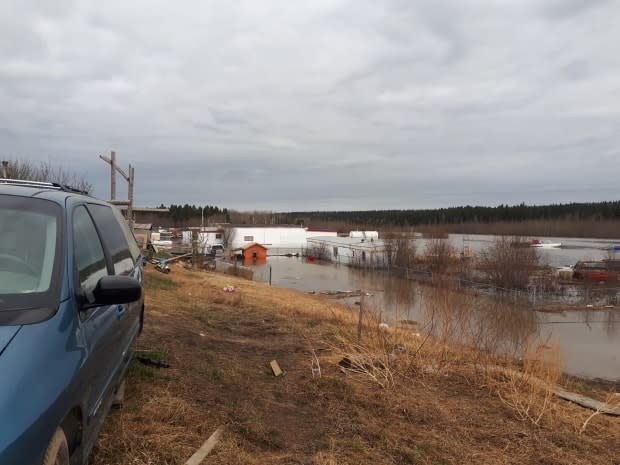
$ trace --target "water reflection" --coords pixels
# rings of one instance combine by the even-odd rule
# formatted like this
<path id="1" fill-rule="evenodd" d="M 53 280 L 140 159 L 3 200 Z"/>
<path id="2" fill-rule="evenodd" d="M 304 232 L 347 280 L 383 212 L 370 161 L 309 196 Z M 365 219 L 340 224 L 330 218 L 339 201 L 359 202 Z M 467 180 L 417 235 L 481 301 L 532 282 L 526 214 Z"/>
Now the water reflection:
<path id="1" fill-rule="evenodd" d="M 375 305 L 379 307 L 383 304 L 385 312 L 385 319 L 390 319 L 393 325 L 404 319 L 418 321 L 420 328 L 427 328 L 436 339 L 447 344 L 461 344 L 487 352 L 499 352 L 516 356 L 520 355 L 526 347 L 528 342 L 538 334 L 538 323 L 536 313 L 527 308 L 526 304 L 518 300 L 492 298 L 474 293 L 440 286 L 432 287 L 401 279 L 387 279 L 385 283 L 384 293 L 376 299 Z"/>

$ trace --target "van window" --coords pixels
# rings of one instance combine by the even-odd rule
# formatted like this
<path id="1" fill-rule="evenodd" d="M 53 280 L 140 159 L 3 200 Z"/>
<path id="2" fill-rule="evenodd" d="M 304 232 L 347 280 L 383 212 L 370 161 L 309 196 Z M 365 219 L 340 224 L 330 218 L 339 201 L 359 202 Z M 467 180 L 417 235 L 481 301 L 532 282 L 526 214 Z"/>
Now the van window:
<path id="1" fill-rule="evenodd" d="M 0 310 L 3 310 L 9 295 L 13 295 L 19 300 L 27 294 L 48 292 L 58 271 L 56 265 L 58 261 L 60 236 L 60 208 L 51 202 L 35 199 L 4 195 L 0 195 Z"/>
<path id="2" fill-rule="evenodd" d="M 140 248 L 134 235 L 126 221 L 118 208 L 112 207 L 112 211 L 116 219 L 120 226 L 123 233 L 128 244 L 130 253 L 136 263 L 141 254 Z"/>
<path id="3" fill-rule="evenodd" d="M 119 275 L 127 275 L 132 272 L 135 264 L 134 258 L 130 252 L 127 240 L 110 206 L 94 204 L 89 204 L 88 209 L 91 213 L 101 235 L 104 244 L 111 258 L 114 268 L 114 274 Z"/>
<path id="4" fill-rule="evenodd" d="M 92 294 L 100 278 L 108 274 L 104 251 L 92 219 L 84 206 L 79 206 L 74 210 L 73 219 L 73 240 L 78 282 L 81 290 L 88 300 L 92 302 L 94 300 Z"/>

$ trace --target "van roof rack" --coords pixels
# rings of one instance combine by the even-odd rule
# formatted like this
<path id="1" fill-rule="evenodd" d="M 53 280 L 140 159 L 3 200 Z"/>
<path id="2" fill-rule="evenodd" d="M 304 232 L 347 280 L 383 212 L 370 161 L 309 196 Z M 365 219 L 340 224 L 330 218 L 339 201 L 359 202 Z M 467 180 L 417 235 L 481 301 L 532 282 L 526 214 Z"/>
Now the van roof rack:
<path id="1" fill-rule="evenodd" d="M 58 183 L 51 182 L 37 181 L 16 179 L 12 179 L 0 178 L 0 184 L 27 187 L 40 188 L 60 190 L 60 191 L 76 193 L 87 195 L 89 194 L 87 191 L 78 189 L 76 188 Z"/>

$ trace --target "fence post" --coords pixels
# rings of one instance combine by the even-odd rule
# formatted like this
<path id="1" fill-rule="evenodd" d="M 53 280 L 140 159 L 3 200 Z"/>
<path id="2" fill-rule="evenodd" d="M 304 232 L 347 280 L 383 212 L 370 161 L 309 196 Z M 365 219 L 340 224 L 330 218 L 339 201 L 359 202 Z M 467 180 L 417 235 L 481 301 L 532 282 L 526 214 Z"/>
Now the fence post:
<path id="1" fill-rule="evenodd" d="M 360 301 L 359 315 L 357 333 L 357 341 L 358 345 L 361 344 L 362 329 L 363 313 L 364 302 L 365 292 L 362 290 Z"/>

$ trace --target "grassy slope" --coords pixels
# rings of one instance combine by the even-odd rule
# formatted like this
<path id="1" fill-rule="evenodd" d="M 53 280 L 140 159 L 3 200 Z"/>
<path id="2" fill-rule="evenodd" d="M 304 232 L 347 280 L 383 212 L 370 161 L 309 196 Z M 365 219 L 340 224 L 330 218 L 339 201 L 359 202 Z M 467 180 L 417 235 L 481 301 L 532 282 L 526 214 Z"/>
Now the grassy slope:
<path id="1" fill-rule="evenodd" d="M 163 359 L 172 367 L 156 369 L 134 363 L 129 376 L 124 408 L 110 414 L 93 456 L 92 464 L 183 464 L 218 426 L 227 425 L 223 438 L 205 463 L 214 464 L 430 464 L 596 464 L 617 465 L 620 460 L 620 419 L 599 415 L 592 419 L 581 436 L 578 431 L 591 412 L 561 401 L 554 401 L 538 426 L 520 416 L 487 387 L 456 369 L 428 374 L 411 366 L 394 372 L 394 386 L 386 390 L 362 377 L 345 376 L 337 367 L 343 342 L 352 339 L 355 331 L 354 318 L 348 310 L 326 299 L 213 273 L 191 273 L 176 265 L 169 276 L 147 271 L 147 323 L 137 347 L 150 357 Z M 313 348 L 320 359 L 322 378 L 312 378 L 311 365 Z M 274 378 L 268 365 L 276 358 L 286 375 Z M 235 293 L 223 293 L 223 286 L 235 285 Z"/>

